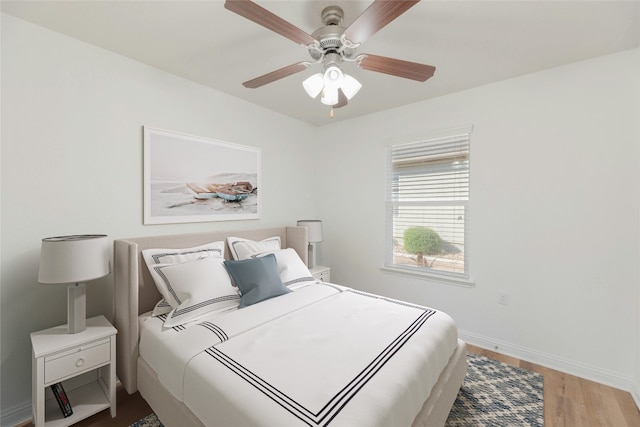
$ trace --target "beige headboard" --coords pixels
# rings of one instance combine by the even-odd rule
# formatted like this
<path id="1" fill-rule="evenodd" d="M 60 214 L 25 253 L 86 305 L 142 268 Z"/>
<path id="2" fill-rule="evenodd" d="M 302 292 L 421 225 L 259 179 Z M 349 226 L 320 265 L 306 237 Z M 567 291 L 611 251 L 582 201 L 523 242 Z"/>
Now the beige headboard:
<path id="1" fill-rule="evenodd" d="M 280 236 L 283 248 L 293 248 L 304 262 L 308 265 L 308 240 L 307 227 L 281 227 L 252 230 L 232 231 L 220 231 L 172 235 L 151 236 L 127 239 L 114 240 L 115 312 L 115 326 L 118 330 L 117 339 L 117 354 L 116 369 L 118 378 L 129 393 L 134 393 L 137 389 L 137 366 L 139 333 L 138 326 L 138 315 L 150 311 L 161 298 L 141 255 L 142 250 L 150 248 L 186 248 L 223 240 L 230 236 L 259 240 L 274 236 Z M 225 258 L 230 259 L 228 247 L 225 243 Z"/>

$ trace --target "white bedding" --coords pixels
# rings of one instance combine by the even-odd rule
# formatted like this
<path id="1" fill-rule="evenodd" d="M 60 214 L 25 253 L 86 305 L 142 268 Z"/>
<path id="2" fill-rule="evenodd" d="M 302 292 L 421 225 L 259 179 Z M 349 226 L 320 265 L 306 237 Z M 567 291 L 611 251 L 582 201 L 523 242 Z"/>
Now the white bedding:
<path id="1" fill-rule="evenodd" d="M 410 426 L 457 345 L 457 333 L 453 319 L 441 312 L 328 284 L 317 283 L 300 287 L 293 292 L 241 309 L 234 309 L 201 318 L 183 327 L 163 328 L 161 319 L 141 316 L 140 355 L 157 373 L 161 383 L 207 425 L 240 426 L 288 426 L 309 425 L 354 426 Z"/>

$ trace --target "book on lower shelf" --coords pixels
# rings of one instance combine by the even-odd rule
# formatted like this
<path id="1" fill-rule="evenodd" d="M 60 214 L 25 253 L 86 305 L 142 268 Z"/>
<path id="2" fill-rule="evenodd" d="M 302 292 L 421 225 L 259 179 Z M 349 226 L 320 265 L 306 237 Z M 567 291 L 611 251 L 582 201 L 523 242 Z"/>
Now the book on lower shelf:
<path id="1" fill-rule="evenodd" d="M 51 385 L 51 389 L 58 403 L 62 413 L 65 418 L 71 416 L 73 413 L 70 402 L 64 389 L 61 382 Z"/>

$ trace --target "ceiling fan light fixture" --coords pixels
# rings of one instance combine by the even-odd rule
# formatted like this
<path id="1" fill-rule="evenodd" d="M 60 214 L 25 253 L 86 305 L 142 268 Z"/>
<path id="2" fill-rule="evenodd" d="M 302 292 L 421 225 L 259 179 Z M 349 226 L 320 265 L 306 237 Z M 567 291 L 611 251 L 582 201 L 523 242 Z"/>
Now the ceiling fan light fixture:
<path id="1" fill-rule="evenodd" d="M 342 70 L 336 65 L 331 65 L 327 67 L 324 73 L 324 83 L 326 87 L 331 87 L 337 90 L 342 84 L 344 77 Z"/>
<path id="2" fill-rule="evenodd" d="M 239 15 L 289 39 L 297 44 L 306 47 L 313 62 L 304 61 L 292 64 L 242 83 L 245 87 L 254 89 L 305 70 L 313 64 L 322 64 L 323 68 L 322 72 L 313 75 L 304 80 L 303 87 L 310 97 L 316 98 L 321 94 L 321 103 L 331 106 L 331 118 L 334 108 L 342 108 L 358 93 L 362 86 L 356 79 L 343 73 L 341 65 L 344 61 L 357 62 L 358 68 L 422 82 L 433 76 L 435 71 L 434 66 L 376 55 L 366 54 L 357 54 L 357 50 L 362 43 L 419 2 L 419 0 L 405 1 L 375 0 L 346 28 L 342 26 L 344 11 L 338 6 L 331 6 L 324 8 L 321 14 L 323 26 L 309 34 L 261 6 L 254 0 L 227 0 L 223 3 L 225 8 Z"/>
<path id="3" fill-rule="evenodd" d="M 337 87 L 334 88 L 325 86 L 323 90 L 322 91 L 321 102 L 326 105 L 332 106 L 338 103 L 339 100 L 338 89 Z"/>
<path id="4" fill-rule="evenodd" d="M 356 79 L 350 75 L 344 74 L 343 84 L 342 82 L 341 88 L 344 94 L 347 98 L 349 100 L 358 93 L 362 86 L 362 84 Z"/>
<path id="5" fill-rule="evenodd" d="M 303 87 L 307 93 L 310 97 L 315 98 L 319 95 L 322 90 L 324 86 L 324 79 L 322 73 L 317 73 L 312 75 L 303 81 Z"/>

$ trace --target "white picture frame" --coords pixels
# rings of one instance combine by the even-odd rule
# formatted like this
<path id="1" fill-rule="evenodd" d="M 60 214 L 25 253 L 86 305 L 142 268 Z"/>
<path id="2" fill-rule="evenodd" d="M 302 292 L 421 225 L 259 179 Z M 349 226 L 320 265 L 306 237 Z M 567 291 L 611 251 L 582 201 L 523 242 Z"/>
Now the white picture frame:
<path id="1" fill-rule="evenodd" d="M 260 168 L 261 150 L 257 148 L 144 126 L 144 225 L 199 222 L 259 219 L 261 207 L 260 196 Z"/>

